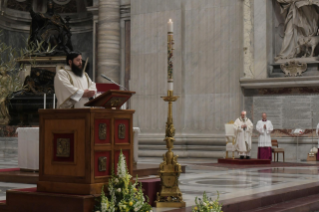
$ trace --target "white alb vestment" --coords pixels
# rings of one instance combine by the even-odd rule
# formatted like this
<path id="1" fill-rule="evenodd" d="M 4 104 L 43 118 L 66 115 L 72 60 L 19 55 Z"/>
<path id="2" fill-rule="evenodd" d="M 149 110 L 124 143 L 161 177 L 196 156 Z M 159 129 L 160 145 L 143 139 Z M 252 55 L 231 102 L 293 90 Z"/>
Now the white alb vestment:
<path id="1" fill-rule="evenodd" d="M 316 129 L 316 133 L 318 137 L 319 135 L 318 134 L 319 126 L 319 122 Z M 319 147 L 319 137 L 318 139 L 318 149 Z"/>
<path id="2" fill-rule="evenodd" d="M 252 122 L 246 117 L 243 120 L 242 117 L 238 117 L 240 118 L 237 118 L 234 124 L 235 129 L 236 143 L 236 149 L 239 155 L 242 156 L 250 156 L 250 153 L 252 145 L 251 136 L 252 136 L 253 126 Z M 248 127 L 245 129 L 244 129 L 240 126 L 245 125 Z"/>
<path id="3" fill-rule="evenodd" d="M 272 147 L 271 140 L 271 135 L 270 135 L 273 130 L 273 126 L 271 122 L 272 121 L 267 120 L 265 121 L 259 120 L 257 123 L 256 128 L 259 133 L 258 143 L 258 147 Z M 264 129 L 264 125 L 266 125 L 266 129 Z"/>
<path id="4" fill-rule="evenodd" d="M 64 66 L 64 68 L 56 71 L 56 75 L 54 81 L 55 93 L 58 101 L 57 106 L 58 109 L 75 108 L 81 108 L 85 107 L 84 104 L 88 102 L 89 98 L 82 97 L 85 89 L 97 91 L 95 83 L 90 79 L 86 73 L 85 73 L 80 77 L 74 74 L 70 66 Z"/>

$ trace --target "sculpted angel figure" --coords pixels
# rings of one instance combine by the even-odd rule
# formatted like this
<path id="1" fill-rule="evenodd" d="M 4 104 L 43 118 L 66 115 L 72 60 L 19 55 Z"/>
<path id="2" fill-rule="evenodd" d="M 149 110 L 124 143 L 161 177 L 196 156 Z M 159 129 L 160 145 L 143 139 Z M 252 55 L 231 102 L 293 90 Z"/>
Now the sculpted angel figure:
<path id="1" fill-rule="evenodd" d="M 46 49 L 50 46 L 51 48 L 56 47 L 54 54 L 55 53 L 68 53 L 74 50 L 71 41 L 71 37 L 72 35 L 70 31 L 70 27 L 68 25 L 60 15 L 54 12 L 54 5 L 52 0 L 48 0 L 47 5 L 48 9 L 46 13 L 37 13 L 33 11 L 33 9 L 30 10 L 30 14 L 32 18 L 31 27 L 30 25 L 30 30 L 29 47 L 33 43 L 39 43 L 43 42 L 42 48 Z"/>
<path id="2" fill-rule="evenodd" d="M 284 59 L 288 59 L 295 58 L 301 51 L 298 44 L 298 39 L 303 37 L 307 37 L 316 36 L 318 32 L 319 18 L 319 0 L 276 0 L 280 5 L 281 9 L 281 13 L 285 18 L 285 32 L 284 36 L 281 50 L 279 54 L 274 60 Z"/>

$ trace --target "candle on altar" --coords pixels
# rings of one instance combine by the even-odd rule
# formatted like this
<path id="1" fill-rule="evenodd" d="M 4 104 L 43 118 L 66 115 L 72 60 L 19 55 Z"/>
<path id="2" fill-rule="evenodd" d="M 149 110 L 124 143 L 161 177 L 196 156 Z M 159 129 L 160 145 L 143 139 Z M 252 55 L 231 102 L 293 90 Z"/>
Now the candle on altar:
<path id="1" fill-rule="evenodd" d="M 172 32 L 173 34 L 173 24 L 172 19 L 169 19 L 168 24 L 168 32 Z"/>
<path id="2" fill-rule="evenodd" d="M 46 93 L 44 93 L 44 109 L 46 109 Z"/>
<path id="3" fill-rule="evenodd" d="M 53 96 L 53 109 L 55 109 L 55 93 Z"/>

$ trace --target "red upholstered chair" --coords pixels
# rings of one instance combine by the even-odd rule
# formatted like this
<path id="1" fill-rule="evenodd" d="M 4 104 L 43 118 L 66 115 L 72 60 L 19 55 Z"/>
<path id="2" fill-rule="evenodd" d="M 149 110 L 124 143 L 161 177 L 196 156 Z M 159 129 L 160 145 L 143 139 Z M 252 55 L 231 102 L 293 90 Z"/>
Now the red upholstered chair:
<path id="1" fill-rule="evenodd" d="M 284 152 L 285 152 L 283 148 L 278 148 L 278 141 L 276 140 L 271 140 L 272 144 L 272 150 L 274 161 L 276 161 L 276 153 L 277 155 L 277 163 L 278 161 L 278 153 L 282 153 L 283 155 L 283 162 L 285 162 Z M 275 147 L 277 148 L 274 148 Z"/>

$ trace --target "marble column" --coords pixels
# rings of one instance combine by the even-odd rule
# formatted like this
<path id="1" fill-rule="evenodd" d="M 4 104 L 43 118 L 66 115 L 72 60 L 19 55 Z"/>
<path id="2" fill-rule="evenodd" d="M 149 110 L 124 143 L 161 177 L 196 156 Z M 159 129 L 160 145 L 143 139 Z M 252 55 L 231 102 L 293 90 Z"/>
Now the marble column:
<path id="1" fill-rule="evenodd" d="M 97 60 L 96 81 L 105 83 L 107 81 L 99 76 L 102 74 L 108 76 L 116 82 L 120 82 L 120 0 L 100 0 L 99 3 L 98 33 Z"/>
<path id="2" fill-rule="evenodd" d="M 244 26 L 244 78 L 254 78 L 254 69 L 253 58 L 252 49 L 253 51 L 252 44 L 252 31 L 253 27 L 252 20 L 252 4 L 251 0 L 244 0 L 243 10 Z"/>

